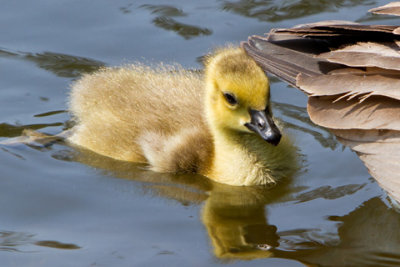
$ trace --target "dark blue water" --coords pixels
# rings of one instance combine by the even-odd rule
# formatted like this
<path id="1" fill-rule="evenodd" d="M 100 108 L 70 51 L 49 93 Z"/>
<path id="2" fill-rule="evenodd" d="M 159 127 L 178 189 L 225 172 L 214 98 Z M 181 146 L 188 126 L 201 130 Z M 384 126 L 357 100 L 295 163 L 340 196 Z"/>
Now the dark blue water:
<path id="1" fill-rule="evenodd" d="M 287 266 L 319 265 L 324 266 L 380 266 L 400 264 L 400 215 L 391 208 L 383 191 L 379 188 L 355 154 L 337 142 L 329 132 L 312 124 L 308 119 L 306 111 L 306 98 L 302 93 L 273 78 L 272 95 L 275 114 L 285 122 L 303 156 L 304 165 L 300 173 L 271 190 L 232 187 L 217 185 L 201 177 L 163 175 L 144 170 L 141 166 L 115 161 L 59 143 L 51 146 L 17 144 L 0 146 L 0 261 L 2 266 L 210 266 L 216 265 Z M 343 0 L 327 1 L 205 1 L 194 3 L 183 1 L 49 1 L 2 1 L 0 5 L 0 141 L 19 136 L 25 128 L 56 134 L 69 127 L 66 101 L 70 84 L 82 74 L 106 66 L 120 65 L 137 61 L 179 63 L 188 68 L 200 69 L 199 58 L 215 48 L 229 43 L 238 44 L 252 34 L 262 34 L 271 28 L 292 26 L 297 24 L 329 19 L 352 20 L 364 23 L 397 24 L 396 18 L 367 15 L 367 9 L 386 3 L 382 1 Z"/>

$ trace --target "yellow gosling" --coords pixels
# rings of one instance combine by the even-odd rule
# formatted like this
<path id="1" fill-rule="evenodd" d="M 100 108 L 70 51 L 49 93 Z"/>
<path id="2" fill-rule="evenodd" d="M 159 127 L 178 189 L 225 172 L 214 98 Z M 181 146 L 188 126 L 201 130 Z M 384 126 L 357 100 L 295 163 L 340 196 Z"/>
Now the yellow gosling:
<path id="1" fill-rule="evenodd" d="M 160 66 L 152 68 L 141 65 L 133 65 L 120 68 L 105 68 L 93 74 L 85 75 L 73 85 L 70 98 L 70 110 L 76 122 L 70 142 L 115 159 L 149 164 L 151 169 L 158 172 L 171 172 L 175 173 L 196 172 L 218 182 L 233 185 L 261 185 L 274 183 L 281 178 L 293 174 L 297 168 L 295 148 L 285 135 L 281 140 L 281 134 L 273 120 L 270 107 L 268 79 L 259 66 L 240 48 L 226 48 L 218 51 L 207 59 L 205 74 L 185 70 L 178 66 Z"/>

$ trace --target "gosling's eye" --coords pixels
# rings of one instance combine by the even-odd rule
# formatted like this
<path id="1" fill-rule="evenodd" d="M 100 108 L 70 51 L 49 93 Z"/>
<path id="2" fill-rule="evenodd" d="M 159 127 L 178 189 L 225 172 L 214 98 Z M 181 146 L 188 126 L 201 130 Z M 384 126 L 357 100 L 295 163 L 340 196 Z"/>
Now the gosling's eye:
<path id="1" fill-rule="evenodd" d="M 227 92 L 223 93 L 223 94 L 226 100 L 229 104 L 233 106 L 238 104 L 238 101 L 234 94 Z"/>

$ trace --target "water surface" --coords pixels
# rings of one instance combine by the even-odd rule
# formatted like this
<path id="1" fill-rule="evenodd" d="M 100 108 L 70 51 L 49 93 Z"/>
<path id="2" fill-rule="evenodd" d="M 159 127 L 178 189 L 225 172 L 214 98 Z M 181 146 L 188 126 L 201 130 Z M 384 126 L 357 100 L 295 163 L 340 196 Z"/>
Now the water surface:
<path id="1" fill-rule="evenodd" d="M 285 122 L 288 133 L 292 135 L 302 155 L 303 167 L 299 173 L 272 189 L 231 187 L 216 184 L 202 177 L 165 175 L 146 171 L 143 166 L 115 161 L 59 143 L 50 146 L 30 145 L 0 146 L 0 260 L 3 266 L 241 266 L 303 266 L 307 264 L 323 266 L 398 266 L 400 262 L 400 216 L 390 205 L 385 194 L 370 176 L 355 154 L 340 144 L 329 132 L 312 124 L 306 115 L 306 96 L 276 79 L 272 79 L 272 97 L 275 115 Z M 386 1 L 343 0 L 325 1 L 207 1 L 188 3 L 184 1 L 88 1 L 9 1 L 1 3 L 0 14 L 0 111 L 0 141 L 19 136 L 25 128 L 55 134 L 70 127 L 66 101 L 70 84 L 81 75 L 105 66 L 120 65 L 137 61 L 179 63 L 188 68 L 201 69 L 200 58 L 216 47 L 231 43 L 237 44 L 253 34 L 262 34 L 270 29 L 329 19 L 352 20 L 364 23 L 395 24 L 399 22 L 389 17 L 368 15 L 367 10 Z"/>

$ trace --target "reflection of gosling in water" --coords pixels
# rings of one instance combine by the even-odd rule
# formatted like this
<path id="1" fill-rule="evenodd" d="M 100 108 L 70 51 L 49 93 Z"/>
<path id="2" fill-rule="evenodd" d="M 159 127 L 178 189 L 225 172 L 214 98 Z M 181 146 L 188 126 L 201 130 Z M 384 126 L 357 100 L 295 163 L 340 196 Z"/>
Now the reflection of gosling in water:
<path id="1" fill-rule="evenodd" d="M 269 188 L 257 186 L 247 187 L 239 187 L 217 184 L 215 183 L 202 209 L 202 221 L 206 229 L 213 248 L 215 256 L 221 259 L 233 259 L 250 260 L 258 258 L 264 258 L 274 256 L 271 249 L 279 246 L 277 229 L 274 225 L 270 225 L 267 220 L 268 216 L 265 205 L 277 198 L 277 196 L 281 197 L 286 192 L 281 190 L 272 190 Z"/>
<path id="2" fill-rule="evenodd" d="M 256 64 L 241 48 L 227 48 L 219 51 L 208 59 L 204 76 L 178 67 L 164 66 L 153 69 L 143 66 L 131 66 L 123 68 L 109 68 L 90 75 L 86 75 L 72 86 L 70 109 L 77 123 L 68 141 L 109 157 L 121 160 L 148 163 L 155 172 L 197 172 L 219 182 L 234 185 L 258 185 L 272 183 L 282 177 L 292 174 L 296 168 L 293 144 L 284 137 L 280 142 L 281 134 L 272 120 L 269 97 L 269 82 L 263 71 Z"/>

